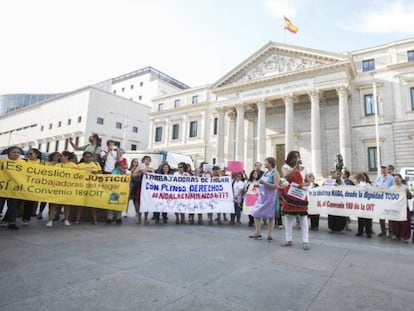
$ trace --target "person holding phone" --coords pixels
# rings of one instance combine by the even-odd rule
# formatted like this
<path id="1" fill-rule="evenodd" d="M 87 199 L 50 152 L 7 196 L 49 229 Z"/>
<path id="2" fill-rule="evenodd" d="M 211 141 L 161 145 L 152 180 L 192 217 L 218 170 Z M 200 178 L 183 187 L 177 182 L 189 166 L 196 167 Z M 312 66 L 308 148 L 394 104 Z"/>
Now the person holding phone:
<path id="1" fill-rule="evenodd" d="M 101 158 L 104 162 L 103 172 L 106 174 L 111 174 L 115 167 L 115 162 L 121 159 L 122 154 L 119 149 L 115 146 L 115 142 L 112 140 L 108 140 L 106 144 L 107 144 L 107 146 L 106 150 L 102 150 L 100 154 Z"/>

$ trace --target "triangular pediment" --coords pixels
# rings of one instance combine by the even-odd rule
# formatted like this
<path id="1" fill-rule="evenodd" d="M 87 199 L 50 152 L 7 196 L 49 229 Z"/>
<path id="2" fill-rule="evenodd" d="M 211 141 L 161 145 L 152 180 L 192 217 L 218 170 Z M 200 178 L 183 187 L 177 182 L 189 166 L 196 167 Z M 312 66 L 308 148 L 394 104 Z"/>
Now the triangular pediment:
<path id="1" fill-rule="evenodd" d="M 311 49 L 272 42 L 270 42 L 219 80 L 213 84 L 213 88 L 217 88 L 227 86 L 244 83 L 255 80 L 277 75 L 281 75 L 293 72 L 303 71 L 336 63 L 346 61 L 347 57 L 346 55 Z"/>

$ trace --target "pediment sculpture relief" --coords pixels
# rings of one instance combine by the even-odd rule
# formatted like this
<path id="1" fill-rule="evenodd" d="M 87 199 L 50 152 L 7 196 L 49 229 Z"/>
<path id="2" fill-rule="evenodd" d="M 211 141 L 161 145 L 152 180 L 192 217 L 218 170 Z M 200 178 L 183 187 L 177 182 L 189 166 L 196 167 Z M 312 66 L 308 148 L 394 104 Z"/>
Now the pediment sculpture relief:
<path id="1" fill-rule="evenodd" d="M 263 77 L 269 75 L 294 71 L 314 67 L 319 65 L 323 63 L 314 60 L 294 58 L 280 55 L 272 55 L 253 69 L 236 81 L 232 83 L 247 81 Z"/>

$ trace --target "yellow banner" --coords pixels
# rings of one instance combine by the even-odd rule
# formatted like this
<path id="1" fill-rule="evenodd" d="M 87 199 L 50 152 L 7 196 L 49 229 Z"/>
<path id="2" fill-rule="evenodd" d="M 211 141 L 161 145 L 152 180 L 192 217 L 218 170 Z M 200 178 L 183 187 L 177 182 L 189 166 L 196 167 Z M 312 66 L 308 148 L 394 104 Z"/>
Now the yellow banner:
<path id="1" fill-rule="evenodd" d="M 24 161 L 16 161 L 0 160 L 0 197 L 6 197 L 34 201 L 56 203 L 56 204 L 92 207 L 120 211 L 126 210 L 129 197 L 129 190 L 130 176 L 124 175 L 93 174 L 87 171 L 43 165 L 30 164 Z"/>

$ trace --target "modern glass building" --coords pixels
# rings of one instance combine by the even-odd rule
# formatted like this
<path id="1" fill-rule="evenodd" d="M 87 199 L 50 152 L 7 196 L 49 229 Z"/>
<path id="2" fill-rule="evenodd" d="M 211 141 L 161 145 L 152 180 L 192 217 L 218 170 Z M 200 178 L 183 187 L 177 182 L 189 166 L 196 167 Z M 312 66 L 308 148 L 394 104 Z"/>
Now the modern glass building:
<path id="1" fill-rule="evenodd" d="M 31 105 L 56 96 L 60 95 L 60 93 L 55 94 L 10 94 L 0 95 L 0 115 L 3 115 L 9 112 L 17 110 L 26 106 Z"/>

